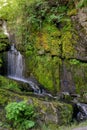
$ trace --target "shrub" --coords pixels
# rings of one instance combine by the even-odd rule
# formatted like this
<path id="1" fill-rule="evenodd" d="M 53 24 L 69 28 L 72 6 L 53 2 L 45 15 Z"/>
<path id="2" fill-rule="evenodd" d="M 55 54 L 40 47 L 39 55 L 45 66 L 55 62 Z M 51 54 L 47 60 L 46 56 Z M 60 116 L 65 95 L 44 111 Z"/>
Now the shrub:
<path id="1" fill-rule="evenodd" d="M 9 121 L 11 121 L 11 122 L 13 126 L 14 127 L 19 130 L 26 130 L 35 126 L 34 117 L 35 117 L 35 113 L 33 105 L 29 105 L 24 101 L 18 103 L 16 102 L 14 102 L 7 105 L 5 109 L 6 109 L 6 116 Z"/>

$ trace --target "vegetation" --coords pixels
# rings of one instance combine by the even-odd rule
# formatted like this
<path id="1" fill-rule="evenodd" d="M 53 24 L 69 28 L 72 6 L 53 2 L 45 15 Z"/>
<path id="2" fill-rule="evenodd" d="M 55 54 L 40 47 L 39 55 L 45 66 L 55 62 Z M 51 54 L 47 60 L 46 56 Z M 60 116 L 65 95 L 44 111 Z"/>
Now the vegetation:
<path id="1" fill-rule="evenodd" d="M 87 5 L 87 1 L 85 0 L 80 0 L 77 6 L 79 8 L 86 7 Z"/>
<path id="2" fill-rule="evenodd" d="M 21 130 L 27 130 L 33 127 L 34 127 L 35 123 L 33 119 L 34 119 L 35 115 L 35 111 L 33 106 L 32 105 L 28 105 L 26 102 L 22 102 L 16 103 L 18 102 L 14 102 L 9 104 L 6 106 L 6 114 L 7 120 L 8 118 L 11 122 L 11 125 L 13 122 L 13 127 L 15 128 L 16 126 L 16 129 Z"/>
<path id="3" fill-rule="evenodd" d="M 8 31 L 11 37 L 15 33 L 15 43 L 18 50 L 25 56 L 26 68 L 27 68 L 26 72 L 26 76 L 29 77 L 29 76 L 34 77 L 41 83 L 44 88 L 50 92 L 55 95 L 60 95 L 61 90 L 61 86 L 69 88 L 68 85 L 64 86 L 64 80 L 69 77 L 69 82 L 75 85 L 75 90 L 74 92 L 82 95 L 87 89 L 86 81 L 87 77 L 87 64 L 84 59 L 82 63 L 79 59 L 80 56 L 80 59 L 86 56 L 86 47 L 84 48 L 86 41 L 81 37 L 86 35 L 85 31 L 82 27 L 78 21 L 77 16 L 78 11 L 83 8 L 87 7 L 87 0 L 0 0 L 0 20 L 3 21 L 3 20 L 7 21 L 7 25 Z M 71 105 L 66 104 L 57 102 L 58 103 L 52 102 L 53 103 L 46 102 L 43 106 L 42 102 L 42 98 L 40 102 L 35 98 L 25 97 L 17 96 L 19 95 L 14 96 L 14 94 L 9 92 L 21 92 L 19 84 L 14 81 L 8 79 L 4 77 L 0 76 L 0 103 L 1 107 L 6 107 L 6 116 L 8 121 L 14 129 L 23 130 L 32 129 L 35 125 L 35 108 L 33 107 L 38 107 L 39 116 L 37 117 L 42 117 L 40 123 L 46 122 L 42 129 L 44 130 L 49 129 L 47 130 L 53 129 L 57 130 L 58 129 L 65 129 L 61 127 L 51 123 L 53 122 L 49 118 L 51 115 L 53 120 L 53 117 L 57 115 L 59 122 L 56 122 L 60 125 L 64 125 L 70 123 L 72 118 L 72 109 Z M 1 27 L 0 29 L 0 68 L 2 67 L 3 63 L 2 53 L 8 50 L 10 44 L 7 37 L 3 33 Z M 29 100 L 34 106 L 30 105 L 23 101 L 24 98 Z M 3 116 L 3 111 L 0 115 L 4 121 Z M 1 24 L 0 22 L 0 26 L 2 26 Z M 80 55 L 78 55 L 78 51 Z M 51 103 L 51 108 L 50 106 Z"/>
<path id="4" fill-rule="evenodd" d="M 0 88 L 8 89 L 19 92 L 22 91 L 20 89 L 20 85 L 16 82 L 2 76 L 0 76 Z"/>

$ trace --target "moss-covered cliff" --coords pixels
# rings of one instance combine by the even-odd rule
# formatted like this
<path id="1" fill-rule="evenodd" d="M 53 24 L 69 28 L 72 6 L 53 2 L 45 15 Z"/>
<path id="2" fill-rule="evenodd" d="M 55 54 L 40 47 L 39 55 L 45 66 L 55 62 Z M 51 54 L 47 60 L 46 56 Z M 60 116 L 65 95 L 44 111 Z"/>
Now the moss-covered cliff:
<path id="1" fill-rule="evenodd" d="M 86 29 L 85 25 L 82 24 L 83 19 L 81 19 L 80 12 L 84 14 L 85 15 L 86 8 L 80 9 L 78 9 L 80 3 L 75 3 L 71 1 L 46 1 L 42 0 L 44 1 L 34 1 L 30 3 L 26 2 L 24 7 L 23 5 L 23 16 L 18 19 L 20 19 L 18 25 L 21 23 L 22 27 L 20 25 L 20 33 L 21 31 L 20 40 L 21 40 L 19 44 L 17 42 L 17 46 L 19 50 L 23 52 L 26 58 L 27 72 L 27 76 L 33 75 L 44 87 L 53 93 L 56 93 L 62 90 L 63 91 L 68 91 L 71 93 L 76 92 L 80 92 L 81 88 L 86 87 L 86 64 L 85 62 L 87 61 L 86 56 L 86 41 L 87 43 L 86 36 Z M 86 24 L 85 22 L 86 20 L 85 19 L 84 24 Z"/>
<path id="2" fill-rule="evenodd" d="M 87 87 L 86 83 L 87 75 L 87 34 L 87 3 L 85 0 L 78 0 L 74 1 L 70 0 L 22 0 L 24 1 L 18 0 L 12 0 L 12 3 L 8 0 L 6 4 L 1 0 L 0 5 L 2 5 L 0 9 L 0 18 L 1 16 L 0 25 L 0 68 L 3 67 L 3 71 L 5 71 L 7 65 L 6 60 L 3 56 L 4 52 L 8 51 L 9 47 L 9 44 L 15 44 L 17 49 L 23 54 L 25 58 L 26 68 L 26 77 L 33 77 L 37 79 L 42 86 L 47 90 L 53 94 L 58 96 L 59 92 L 69 92 L 67 97 L 67 93 L 60 93 L 63 95 L 59 96 L 63 98 L 70 99 L 69 94 L 76 93 L 80 94 L 84 97 L 85 103 L 87 99 L 86 95 Z M 28 100 L 28 104 L 33 104 L 36 109 L 38 114 L 37 118 L 37 122 L 41 127 L 43 123 L 47 124 L 45 125 L 54 124 L 58 125 L 70 123 L 72 118 L 72 114 L 73 110 L 71 105 L 57 101 L 49 101 L 47 97 L 43 100 L 43 98 L 36 98 L 35 95 L 31 96 L 30 97 L 31 93 L 22 92 L 21 90 L 25 90 L 26 86 L 22 84 L 8 79 L 4 77 L 0 76 L 0 118 L 0 125 L 5 124 L 2 122 L 8 123 L 5 117 L 5 106 L 9 103 L 14 101 L 19 102 L 24 100 Z M 8 27 L 7 27 L 10 37 L 9 39 L 4 33 L 2 27 L 4 19 L 7 23 Z M 0 69 L 0 74 L 2 72 Z M 8 129 L 12 126 L 8 127 Z M 31 89 L 26 89 L 29 90 Z"/>
<path id="3" fill-rule="evenodd" d="M 56 93 L 60 91 L 68 91 L 71 93 L 76 92 L 80 92 L 80 88 L 86 87 L 86 63 L 87 59 L 86 54 L 86 41 L 87 43 L 86 34 L 86 24 L 87 26 L 86 17 L 86 7 L 87 3 L 85 1 L 79 2 L 78 0 L 75 2 L 70 0 L 56 1 L 44 0 L 23 1 L 18 0 L 18 4 L 15 0 L 16 5 L 14 9 L 12 11 L 17 10 L 18 15 L 12 13 L 8 19 L 5 14 L 1 16 L 6 18 L 8 21 L 9 28 L 8 28 L 11 33 L 12 28 L 13 29 L 12 33 L 15 33 L 16 45 L 17 48 L 24 54 L 26 61 L 27 74 L 26 74 L 28 77 L 32 75 L 33 76 L 47 89 L 53 93 Z M 16 24 L 13 26 L 14 22 Z M 8 13 L 9 15 L 9 11 L 8 9 Z"/>
<path id="4" fill-rule="evenodd" d="M 15 81 L 13 81 L 4 77 L 0 76 L 0 85 L 1 83 L 0 90 L 0 127 L 2 127 L 2 130 L 6 129 L 5 128 L 9 129 L 13 128 L 12 124 L 12 120 L 10 123 L 7 119 L 6 116 L 6 111 L 5 109 L 6 105 L 12 102 L 16 102 L 27 101 L 30 106 L 31 103 L 34 107 L 36 111 L 36 113 L 37 115 L 35 120 L 36 124 L 36 129 L 39 129 L 39 127 L 41 128 L 43 124 L 48 125 L 53 124 L 51 125 L 55 124 L 57 128 L 60 125 L 62 125 L 70 123 L 72 119 L 73 110 L 72 106 L 66 103 L 64 103 L 57 101 L 50 101 L 46 99 L 43 100 L 43 96 L 42 98 L 40 97 L 38 98 L 34 95 L 30 96 L 30 95 L 28 92 L 26 97 L 26 92 L 25 94 L 21 91 L 20 86 L 21 88 L 20 84 Z"/>

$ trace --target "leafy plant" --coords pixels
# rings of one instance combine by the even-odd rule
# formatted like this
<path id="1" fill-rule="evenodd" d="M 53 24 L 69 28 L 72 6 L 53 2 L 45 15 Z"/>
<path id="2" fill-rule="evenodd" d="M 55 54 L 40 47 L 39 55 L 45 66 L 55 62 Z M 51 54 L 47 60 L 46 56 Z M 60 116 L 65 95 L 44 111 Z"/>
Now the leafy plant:
<path id="1" fill-rule="evenodd" d="M 58 11 L 58 12 L 62 13 L 67 10 L 67 6 L 59 6 Z"/>
<path id="2" fill-rule="evenodd" d="M 27 102 L 23 101 L 18 103 L 16 102 L 14 102 L 7 105 L 5 109 L 6 109 L 6 115 L 7 119 L 9 119 L 12 123 L 13 121 L 13 127 L 15 127 L 19 130 L 26 130 L 31 128 L 35 126 L 34 118 L 35 116 L 35 111 L 33 105 L 28 105 Z"/>
<path id="3" fill-rule="evenodd" d="M 80 1 L 77 6 L 79 8 L 86 7 L 87 5 L 87 0 L 80 0 Z"/>
<path id="4" fill-rule="evenodd" d="M 70 62 L 70 64 L 76 65 L 80 63 L 80 61 L 76 59 L 71 59 Z"/>
<path id="5" fill-rule="evenodd" d="M 50 15 L 49 20 L 49 22 L 55 22 L 53 21 L 57 22 L 61 22 L 62 18 L 63 18 L 64 14 L 59 14 L 57 17 L 55 14 L 51 14 L 53 15 Z"/>

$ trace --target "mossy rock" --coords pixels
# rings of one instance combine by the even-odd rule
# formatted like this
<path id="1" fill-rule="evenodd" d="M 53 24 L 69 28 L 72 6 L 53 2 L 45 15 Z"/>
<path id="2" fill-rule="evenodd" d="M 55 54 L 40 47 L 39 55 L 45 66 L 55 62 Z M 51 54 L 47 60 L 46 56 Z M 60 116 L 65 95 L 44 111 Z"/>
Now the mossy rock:
<path id="1" fill-rule="evenodd" d="M 47 54 L 49 55 L 45 55 L 39 56 L 37 55 L 32 57 L 32 56 L 28 58 L 27 57 L 26 63 L 27 61 L 27 72 L 29 71 L 30 74 L 27 75 L 32 75 L 38 80 L 40 84 L 42 84 L 44 88 L 52 93 L 56 93 L 55 94 L 60 90 L 59 75 L 59 66 L 61 63 L 61 59 L 57 57 L 51 57 L 51 55 Z M 31 61 L 31 62 L 28 61 L 32 60 Z"/>
<path id="2" fill-rule="evenodd" d="M 68 72 L 71 72 L 72 78 L 75 88 L 75 93 L 81 94 L 82 96 L 83 93 L 87 91 L 87 85 L 86 81 L 87 75 L 87 63 L 81 62 L 80 60 L 72 59 L 70 60 L 68 60 L 65 62 Z"/>
<path id="3" fill-rule="evenodd" d="M 34 105 L 39 109 L 37 109 L 39 113 L 38 120 L 39 122 L 40 119 L 45 121 L 43 122 L 46 124 L 51 124 L 52 123 L 60 125 L 64 124 L 68 124 L 72 119 L 72 114 L 73 110 L 71 105 L 65 103 L 61 103 L 57 101 L 58 102 L 54 101 L 49 102 L 45 101 L 41 101 L 33 98 L 33 101 Z"/>
<path id="4" fill-rule="evenodd" d="M 0 32 L 0 39 L 8 39 L 8 37 L 2 32 Z"/>
<path id="5" fill-rule="evenodd" d="M 0 76 L 0 88 L 10 89 L 14 91 L 20 92 L 21 91 L 20 88 L 20 84 L 19 83 L 15 81 L 10 79 L 3 76 Z"/>
<path id="6" fill-rule="evenodd" d="M 12 91 L 10 88 L 9 90 L 5 88 L 0 88 L 0 113 L 1 117 L 4 117 L 1 120 L 1 121 L 7 123 L 5 122 L 9 122 L 6 119 L 5 113 L 5 109 L 4 109 L 6 105 L 12 102 L 18 102 L 26 100 L 29 103 L 27 104 L 31 104 L 35 107 L 37 115 L 37 120 L 35 121 L 39 124 L 40 128 L 44 122 L 47 125 L 52 124 L 52 123 L 56 125 L 67 124 L 71 122 L 72 118 L 72 114 L 73 110 L 71 105 L 67 104 L 62 102 L 62 103 L 58 101 L 48 101 L 42 98 L 38 98 L 32 95 L 33 96 L 26 96 L 19 93 L 19 95 L 16 91 Z"/>
<path id="7" fill-rule="evenodd" d="M 0 101 L 0 106 L 1 106 L 5 107 L 8 103 L 16 101 L 17 102 L 25 100 L 27 100 L 29 104 L 33 104 L 36 109 L 37 114 L 38 112 L 37 120 L 36 122 L 40 124 L 38 125 L 42 125 L 43 123 L 47 124 L 52 123 L 60 125 L 62 124 L 66 124 L 70 122 L 71 122 L 72 116 L 72 106 L 68 104 L 64 103 L 61 103 L 57 101 L 49 101 L 51 102 L 43 100 L 33 97 L 27 96 L 21 96 L 10 91 L 7 91 L 3 89 L 0 89 L 0 96 L 1 94 Z M 3 111 L 1 112 L 4 112 L 4 108 Z M 4 116 L 5 118 L 5 115 Z"/>

